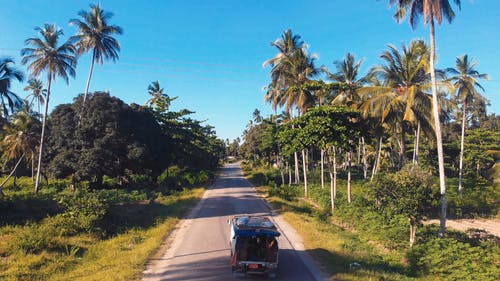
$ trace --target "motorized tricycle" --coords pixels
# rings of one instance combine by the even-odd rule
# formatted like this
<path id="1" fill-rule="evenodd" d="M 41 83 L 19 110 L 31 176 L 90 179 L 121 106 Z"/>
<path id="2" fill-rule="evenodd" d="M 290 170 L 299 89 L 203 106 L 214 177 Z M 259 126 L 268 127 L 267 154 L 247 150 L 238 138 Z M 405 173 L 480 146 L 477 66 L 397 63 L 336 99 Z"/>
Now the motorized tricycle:
<path id="1" fill-rule="evenodd" d="M 231 264 L 233 273 L 254 274 L 267 274 L 269 278 L 275 278 L 277 273 L 278 265 L 278 243 L 277 239 L 280 235 L 272 221 L 266 216 L 257 216 L 243 215 L 234 217 L 229 220 L 230 231 Z"/>

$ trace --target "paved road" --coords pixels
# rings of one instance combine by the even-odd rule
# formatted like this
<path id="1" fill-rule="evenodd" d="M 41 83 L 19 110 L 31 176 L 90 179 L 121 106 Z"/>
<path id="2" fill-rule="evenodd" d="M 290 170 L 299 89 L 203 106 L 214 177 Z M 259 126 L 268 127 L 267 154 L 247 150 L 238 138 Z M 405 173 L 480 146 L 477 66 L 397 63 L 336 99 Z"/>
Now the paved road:
<path id="1" fill-rule="evenodd" d="M 165 255 L 151 263 L 144 273 L 142 280 L 147 281 L 172 280 L 201 280 L 205 281 L 244 280 L 267 280 L 262 276 L 233 276 L 230 268 L 229 229 L 227 221 L 232 215 L 243 214 L 270 213 L 269 207 L 255 192 L 248 181 L 243 177 L 240 166 L 236 163 L 226 165 L 212 188 L 206 191 L 203 198 L 187 218 L 181 222 L 179 227 L 171 237 L 171 243 Z M 295 280 L 299 281 L 318 280 L 322 278 L 307 254 L 302 251 L 303 247 L 297 233 L 279 216 L 274 214 L 273 219 L 282 233 L 278 241 L 280 249 L 278 276 L 277 280 Z"/>

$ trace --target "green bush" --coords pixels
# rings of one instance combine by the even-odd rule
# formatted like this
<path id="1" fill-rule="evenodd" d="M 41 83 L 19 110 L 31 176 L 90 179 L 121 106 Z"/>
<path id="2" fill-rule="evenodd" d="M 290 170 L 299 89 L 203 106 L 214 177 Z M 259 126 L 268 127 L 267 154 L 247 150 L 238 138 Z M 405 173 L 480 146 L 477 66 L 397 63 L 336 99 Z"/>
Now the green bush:
<path id="1" fill-rule="evenodd" d="M 65 212 L 56 216 L 52 222 L 55 226 L 61 229 L 63 234 L 76 234 L 82 231 L 89 232 L 97 231 L 97 224 L 107 212 L 109 205 L 104 196 L 100 197 L 98 192 L 87 190 L 89 189 L 82 189 L 75 192 L 75 193 L 59 195 L 58 202 L 65 207 Z"/>
<path id="2" fill-rule="evenodd" d="M 480 281 L 497 280 L 500 275 L 500 269 L 499 265 L 500 257 L 500 252 L 497 245 L 493 243 L 483 243 L 478 246 L 471 246 L 470 244 L 458 241 L 453 238 L 434 238 L 424 243 L 416 246 L 408 252 L 407 257 L 411 267 L 418 273 L 434 276 L 440 280 L 476 280 Z"/>
<path id="3" fill-rule="evenodd" d="M 284 185 L 280 186 L 274 186 L 269 189 L 269 194 L 270 196 L 274 196 L 282 198 L 286 200 L 291 200 L 299 195 L 302 190 L 301 188 L 295 186 L 291 186 Z"/>
<path id="4" fill-rule="evenodd" d="M 20 234 L 11 246 L 12 250 L 20 252 L 24 254 L 32 254 L 37 253 L 55 246 L 55 240 L 56 234 L 54 228 L 48 225 L 37 225 L 33 224 L 25 227 L 24 231 Z"/>

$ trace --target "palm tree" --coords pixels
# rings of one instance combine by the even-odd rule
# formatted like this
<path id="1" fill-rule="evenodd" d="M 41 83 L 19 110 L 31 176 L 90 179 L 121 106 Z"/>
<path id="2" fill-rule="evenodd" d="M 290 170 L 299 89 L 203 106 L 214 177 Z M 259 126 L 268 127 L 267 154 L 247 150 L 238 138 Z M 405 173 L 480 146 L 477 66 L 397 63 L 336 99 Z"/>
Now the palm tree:
<path id="1" fill-rule="evenodd" d="M 148 87 L 148 94 L 152 97 L 146 101 L 144 105 L 145 106 L 155 107 L 160 108 L 166 110 L 169 108 L 171 101 L 172 101 L 177 98 L 171 98 L 165 93 L 164 92 L 164 88 L 161 87 L 159 81 L 153 81 Z"/>
<path id="2" fill-rule="evenodd" d="M 374 67 L 369 74 L 377 83 L 373 85 L 368 85 L 358 90 L 364 101 L 360 108 L 366 117 L 369 113 L 372 117 L 379 117 L 381 123 L 388 123 L 397 125 L 396 129 L 400 135 L 399 144 L 399 156 L 400 158 L 399 167 L 402 167 L 406 161 L 406 133 L 409 125 L 417 123 L 417 128 L 421 122 L 428 123 L 428 110 L 431 106 L 429 96 L 424 92 L 429 86 L 428 64 L 429 52 L 427 47 L 423 41 L 419 40 L 411 41 L 409 48 L 403 45 L 401 53 L 394 45 L 389 45 L 389 50 L 382 53 L 380 57 L 384 60 L 385 64 Z M 376 84 L 380 82 L 381 80 L 383 84 Z"/>
<path id="3" fill-rule="evenodd" d="M 5 117 L 9 116 L 9 110 L 11 113 L 17 109 L 22 106 L 22 99 L 10 90 L 12 81 L 15 79 L 21 82 L 24 80 L 24 76 L 22 72 L 16 69 L 11 66 L 15 62 L 10 58 L 0 58 L 0 119 L 2 115 Z"/>
<path id="4" fill-rule="evenodd" d="M 8 160 L 13 160 L 17 159 L 17 161 L 8 177 L 0 184 L 0 195 L 3 195 L 1 188 L 15 172 L 17 168 L 23 159 L 32 160 L 34 156 L 38 142 L 36 130 L 38 127 L 39 122 L 30 113 L 29 108 L 18 112 L 13 116 L 11 122 L 3 126 L 4 132 L 4 136 L 0 142 L 0 146 L 4 154 L 4 157 Z"/>
<path id="5" fill-rule="evenodd" d="M 69 76 L 74 77 L 76 74 L 75 70 L 77 61 L 75 56 L 76 50 L 69 40 L 59 46 L 60 37 L 63 35 L 63 31 L 59 28 L 52 24 L 45 24 L 43 28 L 37 26 L 35 29 L 39 34 L 40 38 L 36 37 L 25 40 L 26 48 L 21 49 L 22 63 L 27 65 L 32 77 L 38 77 L 44 72 L 47 76 L 47 91 L 40 140 L 39 153 L 34 193 L 37 193 L 39 189 L 41 166 L 41 162 L 43 150 L 45 128 L 51 91 L 51 86 L 52 82 L 57 76 L 62 77 L 68 84 Z"/>
<path id="6" fill-rule="evenodd" d="M 363 60 L 355 61 L 354 55 L 350 53 L 347 53 L 345 59 L 341 61 L 335 61 L 334 64 L 336 69 L 336 73 L 330 73 L 326 67 L 322 67 L 322 71 L 325 72 L 328 78 L 343 85 L 338 91 L 338 95 L 332 100 L 332 104 L 343 104 L 352 107 L 357 108 L 360 103 L 360 99 L 358 95 L 357 91 L 361 86 L 367 82 L 366 77 L 359 77 L 359 73 Z"/>
<path id="7" fill-rule="evenodd" d="M 439 175 L 440 181 L 441 205 L 441 215 L 439 236 L 444 236 L 446 225 L 446 211 L 447 207 L 445 178 L 444 167 L 444 159 L 442 143 L 442 135 L 439 114 L 439 108 L 435 67 L 435 21 L 440 25 L 444 16 L 450 24 L 455 15 L 448 0 L 389 0 L 390 6 L 397 4 L 396 12 L 394 16 L 398 22 L 401 22 L 409 11 L 409 23 L 414 30 L 418 22 L 419 16 L 423 15 L 424 23 L 430 25 L 430 70 L 432 90 L 432 108 L 436 138 L 436 142 L 438 154 Z M 460 8 L 460 0 L 453 0 L 454 3 Z"/>
<path id="8" fill-rule="evenodd" d="M 84 95 L 82 106 L 82 110 L 83 110 L 88 93 L 91 79 L 95 62 L 102 65 L 104 60 L 113 60 L 114 62 L 119 58 L 118 53 L 120 50 L 120 42 L 112 36 L 116 34 L 122 34 L 122 28 L 116 25 L 109 25 L 108 21 L 113 15 L 113 13 L 102 10 L 99 3 L 96 5 L 90 4 L 90 11 L 81 10 L 78 14 L 82 19 L 71 19 L 70 24 L 78 27 L 79 31 L 73 38 L 76 42 L 78 56 L 86 52 L 92 51 L 92 58 Z"/>
<path id="9" fill-rule="evenodd" d="M 288 101 L 288 97 L 284 90 L 287 89 L 287 79 L 286 74 L 289 70 L 286 68 L 290 66 L 290 63 L 285 62 L 306 48 L 306 44 L 302 41 L 300 36 L 293 34 L 292 30 L 290 29 L 284 31 L 284 32 L 280 38 L 270 44 L 278 49 L 278 54 L 274 57 L 264 62 L 263 67 L 269 66 L 272 67 L 271 74 L 271 82 L 268 86 L 268 91 L 266 94 L 265 99 L 267 102 L 271 102 L 273 109 L 279 106 L 280 107 L 286 104 L 286 110 L 288 115 L 293 119 L 292 108 L 292 103 Z M 298 162 L 298 156 L 296 152 L 294 153 L 295 169 L 295 182 L 297 185 L 300 181 Z"/>
<path id="10" fill-rule="evenodd" d="M 31 101 L 28 103 L 32 106 L 35 101 L 37 102 L 38 110 L 39 114 L 40 112 L 40 105 L 43 105 L 45 101 L 45 97 L 48 89 L 44 89 L 43 84 L 43 82 L 39 79 L 31 79 L 28 81 L 28 85 L 24 88 L 24 91 L 29 91 L 31 92 L 26 98 L 28 101 L 31 97 Z"/>
<path id="11" fill-rule="evenodd" d="M 456 90 L 456 97 L 461 101 L 462 117 L 461 144 L 460 149 L 459 172 L 459 188 L 458 188 L 460 196 L 462 196 L 463 190 L 462 180 L 463 174 L 463 160 L 464 142 L 467 119 L 468 111 L 468 105 L 472 104 L 476 100 L 485 100 L 485 98 L 480 94 L 476 88 L 481 89 L 484 93 L 484 88 L 476 81 L 479 79 L 488 79 L 488 74 L 481 74 L 473 68 L 478 64 L 470 60 L 466 54 L 456 58 L 456 68 L 447 68 L 446 71 L 454 76 L 448 79 L 447 80 L 453 83 L 453 85 Z"/>

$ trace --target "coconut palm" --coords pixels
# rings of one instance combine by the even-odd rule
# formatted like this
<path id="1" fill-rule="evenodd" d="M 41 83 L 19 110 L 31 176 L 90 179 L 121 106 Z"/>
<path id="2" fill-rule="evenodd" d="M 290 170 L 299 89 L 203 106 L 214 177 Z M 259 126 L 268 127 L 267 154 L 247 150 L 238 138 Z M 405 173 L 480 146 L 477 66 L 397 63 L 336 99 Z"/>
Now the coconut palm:
<path id="1" fill-rule="evenodd" d="M 20 83 L 24 80 L 24 76 L 22 72 L 12 67 L 12 65 L 15 62 L 10 58 L 0 58 L 0 117 L 6 117 L 11 113 L 17 109 L 22 106 L 23 103 L 21 98 L 20 98 L 14 93 L 10 90 L 12 81 L 17 79 Z"/>
<path id="2" fill-rule="evenodd" d="M 118 53 L 121 47 L 119 41 L 113 37 L 116 34 L 122 34 L 122 28 L 116 25 L 109 25 L 109 21 L 113 14 L 113 13 L 104 11 L 99 4 L 95 5 L 91 4 L 89 11 L 82 10 L 78 14 L 81 19 L 71 19 L 70 24 L 78 27 L 78 33 L 72 37 L 76 40 L 77 52 L 79 56 L 86 52 L 92 51 L 92 56 L 90 68 L 83 99 L 82 110 L 83 110 L 88 93 L 91 79 L 95 62 L 102 65 L 105 59 L 115 61 L 119 58 Z"/>
<path id="3" fill-rule="evenodd" d="M 172 101 L 176 99 L 176 97 L 172 98 L 171 98 L 165 93 L 164 92 L 164 88 L 161 87 L 159 81 L 153 81 L 148 87 L 148 94 L 152 97 L 146 101 L 144 105 L 145 106 L 149 106 L 154 108 L 158 108 L 161 111 L 169 110 L 168 109 Z"/>
<path id="4" fill-rule="evenodd" d="M 390 5 L 398 5 L 394 17 L 400 23 L 406 16 L 409 12 L 409 23 L 413 29 L 416 27 L 419 17 L 422 16 L 425 24 L 429 24 L 430 30 L 430 70 L 432 90 L 432 108 L 436 138 L 436 142 L 438 154 L 439 175 L 440 181 L 441 205 L 441 215 L 439 236 L 444 236 L 446 223 L 446 210 L 447 206 L 446 197 L 446 191 L 444 167 L 444 158 L 442 144 L 442 135 L 439 114 L 439 108 L 436 77 L 435 70 L 435 22 L 441 25 L 444 16 L 450 24 L 455 16 L 455 14 L 448 0 L 389 0 Z M 460 8 L 460 0 L 453 0 L 454 3 Z"/>
<path id="5" fill-rule="evenodd" d="M 486 99 L 478 92 L 477 87 L 484 92 L 484 88 L 478 83 L 477 79 L 488 79 L 488 74 L 481 74 L 473 68 L 477 65 L 477 62 L 473 62 L 466 54 L 456 58 L 456 68 L 447 68 L 446 71 L 454 76 L 446 80 L 452 82 L 456 92 L 457 99 L 459 99 L 461 104 L 462 114 L 461 113 L 462 122 L 460 154 L 459 167 L 459 188 L 458 188 L 460 196 L 462 196 L 463 190 L 462 180 L 463 174 L 463 160 L 464 142 L 468 112 L 468 106 L 478 100 L 483 101 Z"/>
<path id="6" fill-rule="evenodd" d="M 265 99 L 267 102 L 271 102 L 273 109 L 286 105 L 286 110 L 290 117 L 293 118 L 291 105 L 294 103 L 289 102 L 289 95 L 285 91 L 288 87 L 287 83 L 288 81 L 286 73 L 290 71 L 286 68 L 291 64 L 286 62 L 288 60 L 306 48 L 306 44 L 302 41 L 300 36 L 293 33 L 291 29 L 285 31 L 280 38 L 271 43 L 271 46 L 276 47 L 278 51 L 277 55 L 263 63 L 263 67 L 269 66 L 272 67 L 271 74 L 271 82 L 268 86 L 268 91 L 266 94 Z M 298 162 L 298 156 L 296 152 L 294 153 L 295 167 L 295 183 L 299 184 L 300 180 Z"/>
<path id="7" fill-rule="evenodd" d="M 24 91 L 29 91 L 30 93 L 26 98 L 26 100 L 31 100 L 29 103 L 31 107 L 35 102 L 36 101 L 38 109 L 39 114 L 40 112 L 40 106 L 44 104 L 45 102 L 45 98 L 47 91 L 48 90 L 43 88 L 43 82 L 39 79 L 31 79 L 28 81 L 28 85 L 24 88 Z"/>
<path id="8" fill-rule="evenodd" d="M 400 158 L 399 167 L 402 167 L 406 161 L 406 134 L 409 125 L 414 124 L 419 128 L 421 123 L 427 124 L 430 117 L 428 113 L 431 106 L 430 97 L 424 92 L 429 86 L 430 78 L 428 74 L 428 64 L 429 52 L 427 47 L 423 41 L 419 40 L 411 41 L 410 46 L 402 45 L 401 53 L 394 45 L 389 45 L 389 50 L 383 52 L 380 56 L 385 64 L 374 67 L 370 72 L 370 76 L 375 77 L 377 82 L 382 81 L 382 84 L 367 85 L 360 89 L 358 91 L 364 101 L 360 108 L 363 112 L 365 116 L 369 115 L 380 118 L 381 124 L 388 123 L 397 125 L 396 129 L 400 135 L 399 144 L 399 154 Z"/>
<path id="9" fill-rule="evenodd" d="M 14 173 L 23 159 L 28 160 L 33 160 L 37 145 L 38 145 L 37 134 L 39 125 L 39 121 L 34 118 L 30 113 L 29 107 L 16 113 L 12 118 L 9 124 L 4 125 L 4 136 L 0 142 L 0 146 L 2 149 L 4 158 L 8 161 L 17 159 L 17 161 L 8 177 L 0 184 L 0 196 L 2 193 L 1 188 Z"/>
<path id="10" fill-rule="evenodd" d="M 322 69 L 326 74 L 328 78 L 343 85 L 344 86 L 339 89 L 338 93 L 332 101 L 332 104 L 340 104 L 345 105 L 356 108 L 360 103 L 360 98 L 358 95 L 357 91 L 362 85 L 366 83 L 366 77 L 360 77 L 359 73 L 363 60 L 355 61 L 354 55 L 350 53 L 347 53 L 345 59 L 341 61 L 335 61 L 334 63 L 336 71 L 334 73 L 330 73 L 327 68 L 323 66 Z"/>
<path id="11" fill-rule="evenodd" d="M 63 36 L 63 31 L 59 28 L 52 24 L 45 24 L 43 28 L 37 26 L 35 29 L 39 34 L 40 37 L 28 38 L 25 42 L 26 48 L 21 49 L 22 61 L 23 64 L 29 64 L 28 69 L 31 73 L 31 77 L 39 77 L 43 72 L 47 77 L 47 89 L 40 141 L 36 180 L 34 192 L 37 193 L 39 189 L 41 166 L 41 162 L 43 150 L 45 128 L 51 91 L 52 82 L 58 76 L 62 78 L 68 83 L 69 76 L 74 77 L 76 74 L 75 70 L 77 61 L 75 56 L 76 50 L 69 40 L 59 46 L 60 37 Z"/>

